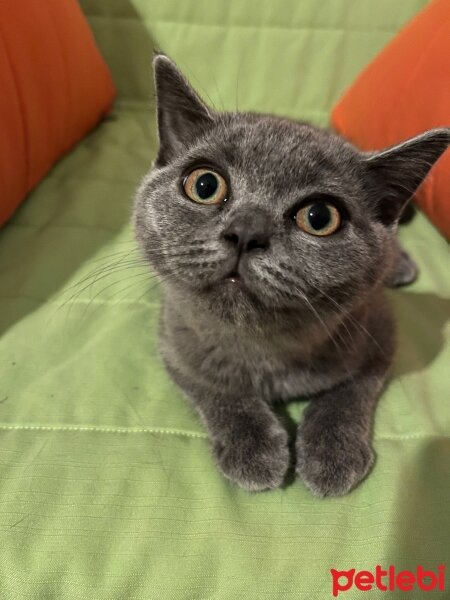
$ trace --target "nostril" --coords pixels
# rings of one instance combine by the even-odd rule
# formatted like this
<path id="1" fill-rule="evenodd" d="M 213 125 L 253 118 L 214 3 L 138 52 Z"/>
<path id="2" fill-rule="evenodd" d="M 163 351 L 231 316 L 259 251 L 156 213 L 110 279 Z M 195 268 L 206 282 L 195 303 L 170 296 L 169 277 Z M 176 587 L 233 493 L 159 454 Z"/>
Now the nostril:
<path id="1" fill-rule="evenodd" d="M 228 232 L 223 234 L 223 238 L 228 242 L 239 249 L 240 251 L 249 252 L 255 250 L 266 250 L 269 246 L 269 238 L 264 235 L 251 237 L 247 235 L 245 231 L 242 235 L 236 233 Z"/>
<path id="2" fill-rule="evenodd" d="M 234 245 L 239 245 L 239 237 L 237 234 L 233 233 L 228 233 L 224 234 L 225 241 L 226 240 Z"/>
<path id="3" fill-rule="evenodd" d="M 263 250 L 267 249 L 269 245 L 268 240 L 262 239 L 250 239 L 247 244 L 246 246 L 246 250 L 249 251 L 257 249 L 262 250 Z"/>
<path id="4" fill-rule="evenodd" d="M 272 233 L 272 229 L 271 224 L 263 213 L 256 213 L 251 215 L 245 215 L 242 217 L 236 217 L 228 227 L 221 233 L 221 237 L 232 247 L 240 253 L 244 252 L 261 251 L 266 250 L 269 246 Z"/>

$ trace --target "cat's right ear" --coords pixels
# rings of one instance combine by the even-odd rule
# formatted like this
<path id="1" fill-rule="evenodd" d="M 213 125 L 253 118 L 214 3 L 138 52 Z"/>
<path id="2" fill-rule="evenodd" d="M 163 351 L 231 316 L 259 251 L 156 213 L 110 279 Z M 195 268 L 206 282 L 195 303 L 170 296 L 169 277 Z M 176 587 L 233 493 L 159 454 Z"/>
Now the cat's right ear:
<path id="1" fill-rule="evenodd" d="M 450 128 L 437 128 L 426 132 L 380 152 L 366 153 L 364 161 L 369 175 L 376 186 L 376 198 L 375 203 L 380 220 L 387 226 L 396 223 L 404 208 L 435 163 L 450 145 Z"/>
<path id="2" fill-rule="evenodd" d="M 189 144 L 212 126 L 214 122 L 214 114 L 194 90 L 172 60 L 163 54 L 157 54 L 153 61 L 157 108 L 157 119 L 160 147 L 155 162 L 155 166 L 163 166 L 167 164 L 183 151 Z"/>

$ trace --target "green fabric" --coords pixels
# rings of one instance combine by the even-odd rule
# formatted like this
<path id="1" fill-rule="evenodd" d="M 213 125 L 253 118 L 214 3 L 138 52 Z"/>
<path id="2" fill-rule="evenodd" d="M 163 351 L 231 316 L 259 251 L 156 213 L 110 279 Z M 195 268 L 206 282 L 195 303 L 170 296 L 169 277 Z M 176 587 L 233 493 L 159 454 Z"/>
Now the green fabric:
<path id="1" fill-rule="evenodd" d="M 426 3 L 422 0 L 350 0 L 251 2 L 179 2 L 82 0 L 101 49 L 111 65 L 120 95 L 115 113 L 56 166 L 0 234 L 0 600 L 178 600 L 277 599 L 308 600 L 332 598 L 330 569 L 374 569 L 376 564 L 414 570 L 419 563 L 430 570 L 450 560 L 450 391 L 448 383 L 449 345 L 445 332 L 449 296 L 447 244 L 421 215 L 401 232 L 402 242 L 422 267 L 419 281 L 407 289 L 390 292 L 399 322 L 399 350 L 392 377 L 378 409 L 375 429 L 376 467 L 366 482 L 345 498 L 315 500 L 298 480 L 281 490 L 253 495 L 237 489 L 219 475 L 210 456 L 208 441 L 199 421 L 165 373 L 155 348 L 159 291 L 143 269 L 131 264 L 132 234 L 128 224 L 133 190 L 153 158 L 156 146 L 148 66 L 152 45 L 157 44 L 178 60 L 199 89 L 217 105 L 275 112 L 326 124 L 332 101 L 406 20 Z M 388 598 L 423 599 L 422 591 L 387 593 Z M 354 589 L 340 597 L 358 599 L 362 593 Z M 303 407 L 299 403 L 290 410 L 297 419 Z"/>

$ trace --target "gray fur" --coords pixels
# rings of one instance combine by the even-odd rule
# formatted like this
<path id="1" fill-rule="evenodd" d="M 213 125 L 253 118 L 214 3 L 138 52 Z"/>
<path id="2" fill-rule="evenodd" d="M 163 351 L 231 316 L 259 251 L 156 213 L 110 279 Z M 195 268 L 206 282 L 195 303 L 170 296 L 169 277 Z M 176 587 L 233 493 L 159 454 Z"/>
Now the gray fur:
<path id="1" fill-rule="evenodd" d="M 170 374 L 195 406 L 210 435 L 215 458 L 224 475 L 248 491 L 280 487 L 289 467 L 288 435 L 271 408 L 274 403 L 300 397 L 310 399 L 296 437 L 296 473 L 317 496 L 345 494 L 364 478 L 375 460 L 370 440 L 374 411 L 394 354 L 394 322 L 384 296 L 384 284 L 399 285 L 415 279 L 416 267 L 395 240 L 398 218 L 411 195 L 450 142 L 450 130 L 435 130 L 382 153 L 362 153 L 336 135 L 304 124 L 268 115 L 217 113 L 207 107 L 168 58 L 161 54 L 154 59 L 160 147 L 154 166 L 137 191 L 134 220 L 137 240 L 146 259 L 162 280 L 164 297 L 160 328 L 160 349 Z M 291 216 L 301 200 L 313 194 L 325 194 L 337 199 L 345 217 L 343 228 L 328 237 L 314 237 L 299 230 Z M 226 178 L 231 192 L 221 206 L 201 206 L 188 199 L 182 189 L 183 176 L 199 164 L 212 166 Z M 226 276 L 239 270 L 241 282 L 234 285 Z"/>

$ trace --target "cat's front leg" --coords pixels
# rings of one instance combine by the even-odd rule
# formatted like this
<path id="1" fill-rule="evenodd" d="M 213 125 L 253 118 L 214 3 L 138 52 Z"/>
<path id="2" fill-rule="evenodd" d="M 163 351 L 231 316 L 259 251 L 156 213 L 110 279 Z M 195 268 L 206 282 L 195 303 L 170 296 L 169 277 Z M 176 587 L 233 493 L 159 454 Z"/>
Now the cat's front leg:
<path id="1" fill-rule="evenodd" d="M 235 400 L 237 398 L 215 397 L 197 398 L 195 404 L 209 432 L 212 441 L 214 454 L 219 467 L 226 477 L 244 489 L 255 491 L 277 488 L 281 485 L 289 465 L 288 435 L 276 417 L 263 401 L 256 399 Z"/>
<path id="2" fill-rule="evenodd" d="M 223 354 L 222 347 L 209 347 L 207 353 L 202 347 L 191 342 L 191 337 L 182 337 L 183 330 L 179 326 L 176 351 L 175 344 L 169 345 L 171 331 L 165 334 L 161 347 L 167 370 L 197 411 L 203 422 L 211 440 L 213 453 L 220 470 L 229 480 L 249 491 L 257 491 L 276 488 L 281 485 L 289 466 L 290 460 L 287 432 L 265 401 L 257 395 L 245 371 L 240 368 L 239 364 L 228 365 Z M 177 322 L 172 314 L 170 319 L 166 321 L 172 325 Z"/>
<path id="3" fill-rule="evenodd" d="M 311 491 L 319 497 L 344 495 L 357 485 L 369 473 L 374 461 L 374 454 L 370 441 L 374 411 L 384 376 L 367 373 L 345 382 L 332 389 L 322 393 L 312 399 L 305 411 L 303 419 L 298 429 L 296 444 L 297 465 L 296 469 L 297 473 Z"/>

